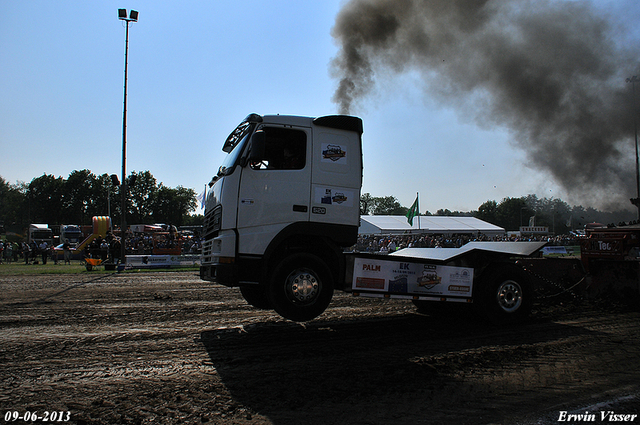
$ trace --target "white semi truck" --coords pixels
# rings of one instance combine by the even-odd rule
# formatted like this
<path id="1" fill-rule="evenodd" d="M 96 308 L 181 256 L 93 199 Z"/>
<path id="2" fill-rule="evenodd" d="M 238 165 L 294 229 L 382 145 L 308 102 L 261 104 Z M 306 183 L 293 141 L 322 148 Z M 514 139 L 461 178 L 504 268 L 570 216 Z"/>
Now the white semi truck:
<path id="1" fill-rule="evenodd" d="M 79 226 L 75 225 L 60 225 L 60 243 L 68 243 L 74 247 L 78 245 L 83 239 L 83 234 Z"/>
<path id="2" fill-rule="evenodd" d="M 271 308 L 285 318 L 296 321 L 306 321 L 320 316 L 330 303 L 334 290 L 341 290 L 361 296 L 408 299 L 420 309 L 428 309 L 432 303 L 453 302 L 476 303 L 494 318 L 513 322 L 527 316 L 533 302 L 533 290 L 529 276 L 516 263 L 515 258 L 533 255 L 545 245 L 541 242 L 473 242 L 458 248 L 410 248 L 386 256 L 343 252 L 357 242 L 359 223 L 359 200 L 363 174 L 362 147 L 363 124 L 360 118 L 342 115 L 311 117 L 249 114 L 230 134 L 222 148 L 228 155 L 209 184 L 205 208 L 204 237 L 200 275 L 203 280 L 238 287 L 248 303 L 258 308 Z"/>
<path id="3" fill-rule="evenodd" d="M 49 228 L 48 224 L 30 224 L 27 230 L 27 242 L 30 243 L 34 242 L 38 245 L 45 241 L 50 247 L 53 243 L 53 232 L 51 228 Z"/>

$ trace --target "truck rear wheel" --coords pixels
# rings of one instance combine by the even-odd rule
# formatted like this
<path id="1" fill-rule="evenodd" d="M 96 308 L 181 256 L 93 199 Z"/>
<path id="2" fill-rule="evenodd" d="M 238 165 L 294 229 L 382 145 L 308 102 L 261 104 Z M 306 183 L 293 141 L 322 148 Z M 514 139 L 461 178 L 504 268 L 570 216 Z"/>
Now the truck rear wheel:
<path id="1" fill-rule="evenodd" d="M 333 279 L 330 271 L 326 264 L 315 255 L 300 253 L 285 258 L 273 270 L 267 291 L 270 302 L 275 311 L 285 318 L 298 322 L 311 320 L 322 314 L 331 301 L 333 293 Z"/>
<path id="2" fill-rule="evenodd" d="M 531 311 L 533 304 L 533 289 L 528 275 L 522 270 L 516 266 L 509 264 L 495 266 L 480 282 L 480 295 L 481 307 L 488 316 L 491 321 L 498 323 L 517 323 L 522 321 L 528 317 Z"/>

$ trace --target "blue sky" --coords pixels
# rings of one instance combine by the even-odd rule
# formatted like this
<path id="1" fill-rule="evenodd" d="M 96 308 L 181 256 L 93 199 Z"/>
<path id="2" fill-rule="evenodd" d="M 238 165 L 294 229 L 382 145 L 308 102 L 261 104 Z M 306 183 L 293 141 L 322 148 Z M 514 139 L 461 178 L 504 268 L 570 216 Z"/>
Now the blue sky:
<path id="1" fill-rule="evenodd" d="M 343 1 L 333 0 L 311 1 L 187 1 L 179 3 L 162 1 L 101 2 L 32 0 L 17 3 L 4 1 L 0 20 L 0 176 L 11 183 L 28 182 L 44 173 L 66 178 L 74 170 L 88 169 L 97 174 L 121 174 L 125 26 L 117 17 L 118 7 L 139 10 L 139 22 L 130 25 L 128 105 L 127 172 L 149 170 L 163 185 L 189 187 L 201 193 L 223 160 L 222 143 L 230 131 L 249 113 L 317 116 L 339 112 L 332 98 L 338 82 L 330 74 L 330 64 L 340 48 L 330 33 Z M 364 191 L 376 196 L 394 195 L 404 206 L 410 206 L 419 191 L 421 212 L 442 208 L 465 211 L 477 209 L 484 201 L 531 194 L 572 200 L 545 172 L 529 168 L 526 154 L 512 145 L 508 129 L 492 126 L 481 127 L 453 107 L 446 107 L 425 95 L 414 72 L 377 77 L 384 81 L 351 112 L 364 119 Z M 597 8 L 608 8 L 625 27 L 640 23 L 640 4 L 635 0 L 623 0 L 597 3 Z"/>

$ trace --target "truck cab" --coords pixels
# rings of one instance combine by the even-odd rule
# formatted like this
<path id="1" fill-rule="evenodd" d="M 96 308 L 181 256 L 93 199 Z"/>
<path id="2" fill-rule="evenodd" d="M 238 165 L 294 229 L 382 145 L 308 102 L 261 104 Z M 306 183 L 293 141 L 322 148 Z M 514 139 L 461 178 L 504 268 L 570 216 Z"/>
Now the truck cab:
<path id="1" fill-rule="evenodd" d="M 356 117 L 340 115 L 312 117 L 249 114 L 231 133 L 221 148 L 228 155 L 210 182 L 206 195 L 203 250 L 200 278 L 229 286 L 239 286 L 245 299 L 254 306 L 273 308 L 284 317 L 294 320 L 309 320 L 322 312 L 330 302 L 335 284 L 344 276 L 345 266 L 343 248 L 355 244 L 359 225 L 359 202 L 362 179 L 362 120 Z"/>

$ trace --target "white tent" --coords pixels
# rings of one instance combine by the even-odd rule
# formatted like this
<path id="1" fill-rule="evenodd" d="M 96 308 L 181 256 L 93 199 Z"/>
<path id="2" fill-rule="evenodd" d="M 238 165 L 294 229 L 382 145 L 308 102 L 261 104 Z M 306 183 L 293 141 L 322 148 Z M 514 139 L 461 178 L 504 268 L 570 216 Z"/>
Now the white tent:
<path id="1" fill-rule="evenodd" d="M 416 216 L 413 220 L 413 226 L 409 225 L 406 216 L 373 215 L 375 216 L 363 215 L 361 218 L 361 223 L 358 234 L 472 234 L 476 235 L 481 234 L 489 236 L 504 235 L 505 229 L 473 217 L 431 216 Z"/>

